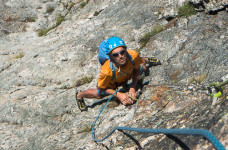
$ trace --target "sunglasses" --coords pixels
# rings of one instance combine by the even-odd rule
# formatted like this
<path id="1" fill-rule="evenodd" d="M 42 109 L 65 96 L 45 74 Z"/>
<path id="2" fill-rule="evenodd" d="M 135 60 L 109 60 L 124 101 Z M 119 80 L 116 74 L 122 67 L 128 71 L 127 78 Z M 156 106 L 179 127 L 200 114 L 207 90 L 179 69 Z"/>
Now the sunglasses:
<path id="1" fill-rule="evenodd" d="M 122 49 L 124 50 L 119 51 L 121 52 L 115 53 L 110 54 L 114 57 L 118 57 L 120 55 L 118 54 L 123 55 L 124 55 L 126 51 L 126 49 Z"/>

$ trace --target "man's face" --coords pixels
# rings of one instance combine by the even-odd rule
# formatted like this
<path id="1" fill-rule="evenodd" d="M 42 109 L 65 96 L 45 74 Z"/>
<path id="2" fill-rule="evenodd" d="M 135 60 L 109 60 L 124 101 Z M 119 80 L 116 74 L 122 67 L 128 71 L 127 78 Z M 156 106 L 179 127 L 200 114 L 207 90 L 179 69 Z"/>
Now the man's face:
<path id="1" fill-rule="evenodd" d="M 114 50 L 112 50 L 111 54 L 110 54 L 112 58 L 117 64 L 117 65 L 121 66 L 125 65 L 126 61 L 126 49 L 123 47 L 119 47 L 115 48 Z"/>

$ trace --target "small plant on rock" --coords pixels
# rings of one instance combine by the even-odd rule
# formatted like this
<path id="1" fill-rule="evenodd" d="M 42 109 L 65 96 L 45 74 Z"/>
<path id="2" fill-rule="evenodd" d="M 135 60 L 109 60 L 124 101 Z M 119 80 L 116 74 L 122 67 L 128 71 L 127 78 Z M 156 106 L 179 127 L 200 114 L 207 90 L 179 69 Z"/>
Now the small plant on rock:
<path id="1" fill-rule="evenodd" d="M 84 76 L 86 77 L 83 77 L 77 81 L 75 85 L 76 87 L 79 86 L 86 84 L 91 82 L 94 78 L 93 76 L 88 76 L 90 77 Z"/>
<path id="2" fill-rule="evenodd" d="M 95 11 L 94 16 L 98 16 L 99 14 L 99 12 L 97 11 Z"/>
<path id="3" fill-rule="evenodd" d="M 46 9 L 46 13 L 52 13 L 54 11 L 54 7 L 49 7 Z"/>
<path id="4" fill-rule="evenodd" d="M 144 35 L 140 40 L 139 42 L 141 45 L 140 49 L 141 49 L 146 46 L 147 42 L 149 41 L 151 37 L 156 35 L 157 34 L 161 32 L 165 29 L 165 27 L 161 25 L 156 26 L 152 31 L 151 31 L 145 34 Z"/>
<path id="5" fill-rule="evenodd" d="M 55 27 L 59 26 L 65 19 L 65 17 L 60 14 L 57 18 L 56 25 Z"/>
<path id="6" fill-rule="evenodd" d="M 81 79 L 84 84 L 90 83 L 94 78 L 93 76 L 88 76 L 90 77 L 84 77 Z"/>
<path id="7" fill-rule="evenodd" d="M 39 31 L 38 34 L 39 37 L 44 36 L 46 36 L 48 32 L 54 28 L 56 28 L 54 27 L 56 26 L 45 29 Z"/>
<path id="8" fill-rule="evenodd" d="M 24 57 L 24 53 L 22 52 L 21 52 L 15 56 L 15 59 L 19 59 Z"/>
<path id="9" fill-rule="evenodd" d="M 26 22 L 35 22 L 35 18 L 31 17 L 27 17 L 29 18 L 26 18 Z"/>
<path id="10" fill-rule="evenodd" d="M 76 3 L 74 3 L 70 1 L 69 5 L 68 6 L 68 10 L 70 11 L 75 4 Z"/>
<path id="11" fill-rule="evenodd" d="M 80 3 L 80 8 L 84 8 L 86 6 L 87 2 L 88 1 L 82 1 L 84 2 Z"/>
<path id="12" fill-rule="evenodd" d="M 92 131 L 92 126 L 86 126 L 84 127 L 83 127 L 81 131 L 78 133 L 84 133 L 87 132 L 85 133 L 90 132 Z"/>
<path id="13" fill-rule="evenodd" d="M 47 35 L 48 31 L 49 30 L 47 30 L 43 29 L 45 30 L 40 30 L 38 33 L 39 38 L 40 37 L 46 35 Z"/>
<path id="14" fill-rule="evenodd" d="M 65 19 L 65 17 L 60 14 L 57 16 L 56 24 L 53 26 L 49 28 L 45 29 L 39 31 L 38 34 L 39 37 L 44 36 L 46 36 L 49 31 L 59 26 Z"/>
<path id="15" fill-rule="evenodd" d="M 196 12 L 192 3 L 188 2 L 189 3 L 186 3 L 182 6 L 178 8 L 178 15 L 179 17 L 184 16 L 188 17 L 189 16 L 197 14 L 196 13 Z"/>

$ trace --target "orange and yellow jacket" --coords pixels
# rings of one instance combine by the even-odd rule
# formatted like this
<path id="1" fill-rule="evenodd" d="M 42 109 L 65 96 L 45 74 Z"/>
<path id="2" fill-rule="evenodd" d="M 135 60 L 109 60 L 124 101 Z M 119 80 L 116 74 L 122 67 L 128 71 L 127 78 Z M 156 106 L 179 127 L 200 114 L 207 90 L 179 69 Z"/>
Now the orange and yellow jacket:
<path id="1" fill-rule="evenodd" d="M 136 51 L 132 50 L 127 50 L 127 51 L 131 56 L 135 64 L 133 65 L 129 59 L 127 57 L 126 63 L 127 64 L 119 68 L 116 68 L 115 66 L 116 76 L 114 79 L 112 76 L 112 71 L 110 68 L 110 66 L 109 61 L 106 61 L 101 68 L 100 73 L 98 80 L 98 85 L 97 83 L 98 88 L 105 89 L 109 89 L 107 88 L 113 89 L 117 88 L 116 85 L 121 85 L 126 82 L 132 78 L 133 70 L 135 69 L 139 69 L 140 65 L 142 62 L 142 60 Z"/>

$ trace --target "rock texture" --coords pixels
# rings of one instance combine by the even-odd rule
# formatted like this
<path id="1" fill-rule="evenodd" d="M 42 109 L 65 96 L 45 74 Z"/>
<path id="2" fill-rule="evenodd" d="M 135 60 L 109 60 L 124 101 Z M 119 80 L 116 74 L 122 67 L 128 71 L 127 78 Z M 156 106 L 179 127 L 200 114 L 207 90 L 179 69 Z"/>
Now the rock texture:
<path id="1" fill-rule="evenodd" d="M 217 11 L 222 9 L 226 9 L 227 11 L 227 4 L 228 2 L 225 0 L 191 0 L 191 2 L 193 2 L 195 4 L 200 4 L 200 5 L 205 7 L 206 12 L 210 12 Z"/>
<path id="2" fill-rule="evenodd" d="M 95 133 L 97 138 L 103 137 L 112 129 L 117 126 L 124 126 L 144 128 L 199 128 L 211 131 L 227 149 L 228 145 L 227 95 L 228 91 L 226 85 L 222 97 L 216 100 L 205 94 L 206 90 L 202 88 L 213 82 L 219 82 L 228 80 L 228 24 L 227 1 L 210 1 L 191 0 L 198 12 L 194 15 L 187 17 L 178 17 L 178 8 L 184 4 L 183 0 L 176 1 L 164 0 L 166 1 L 110 0 L 105 1 L 101 0 L 74 1 L 62 0 L 38 0 L 34 1 L 12 0 L 1 0 L 0 5 L 0 113 L 0 149 L 97 149 L 206 149 L 213 149 L 212 145 L 205 139 L 195 136 L 159 135 L 117 131 L 104 141 L 96 144 L 91 137 L 91 127 L 107 99 L 100 100 L 92 99 L 85 100 L 89 107 L 88 112 L 79 112 L 75 100 L 75 87 L 79 90 L 96 87 L 96 83 L 100 66 L 97 59 L 98 46 L 103 39 L 113 36 L 119 36 L 125 40 L 129 49 L 138 49 L 141 56 L 157 56 L 161 61 L 163 65 L 149 68 L 150 75 L 145 77 L 139 89 L 139 99 L 135 105 L 126 107 L 121 104 L 113 108 L 110 104 L 101 115 L 97 123 Z M 140 42 L 144 35 L 161 26 L 164 30 L 150 38 L 143 49 Z M 38 37 L 38 31 L 54 27 L 44 36 Z M 65 18 L 60 25 L 56 26 L 58 20 L 60 16 Z"/>

